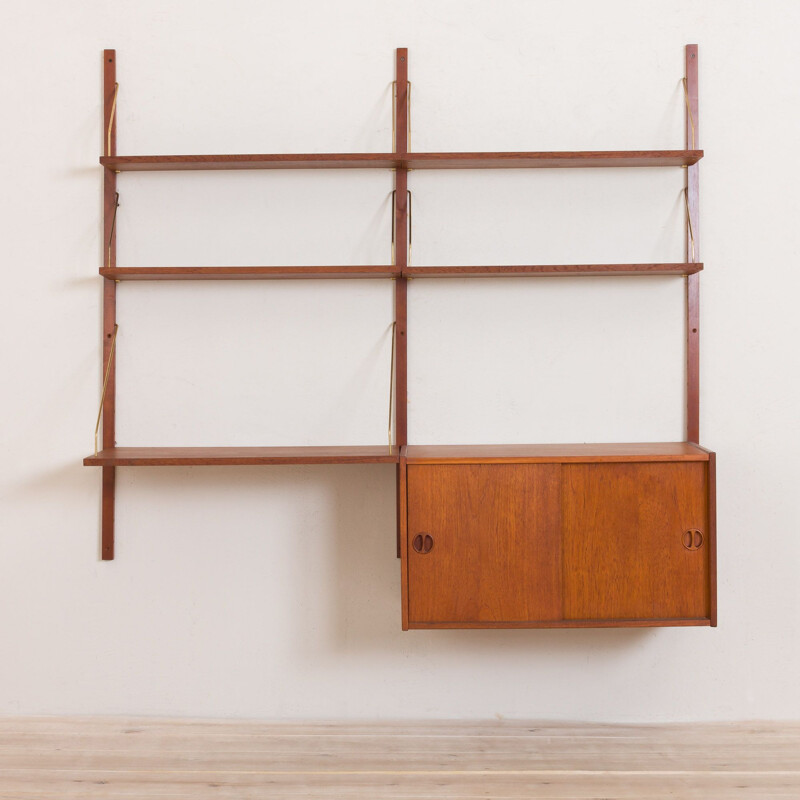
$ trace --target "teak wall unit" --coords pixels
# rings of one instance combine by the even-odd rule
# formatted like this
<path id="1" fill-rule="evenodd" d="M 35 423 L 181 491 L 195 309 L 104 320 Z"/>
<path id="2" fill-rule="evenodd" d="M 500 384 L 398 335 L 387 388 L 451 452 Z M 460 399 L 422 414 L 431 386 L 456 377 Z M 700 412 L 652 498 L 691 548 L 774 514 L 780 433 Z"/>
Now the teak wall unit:
<path id="1" fill-rule="evenodd" d="M 114 558 L 115 469 L 122 466 L 392 463 L 397 465 L 398 554 L 402 563 L 402 628 L 677 626 L 716 625 L 715 454 L 699 446 L 699 225 L 699 130 L 697 45 L 687 45 L 684 87 L 686 106 L 686 150 L 669 151 L 410 153 L 408 149 L 408 52 L 397 49 L 392 153 L 118 156 L 116 152 L 116 51 L 104 51 L 104 190 L 103 343 L 102 448 L 83 463 L 102 467 L 102 559 Z M 581 275 L 674 275 L 687 280 L 686 441 L 671 443 L 459 446 L 409 446 L 407 439 L 407 280 L 412 277 Z M 365 447 L 117 447 L 115 437 L 115 357 L 117 283 L 129 280 L 274 279 L 279 278 L 383 278 L 395 281 L 394 402 L 394 444 Z M 571 167 L 683 167 L 686 171 L 686 259 L 684 263 L 448 266 L 429 267 L 409 265 L 410 205 L 408 174 L 410 169 L 561 168 Z M 157 267 L 117 267 L 116 259 L 117 174 L 126 171 L 265 169 L 351 169 L 390 169 L 394 171 L 392 264 L 363 266 Z"/>

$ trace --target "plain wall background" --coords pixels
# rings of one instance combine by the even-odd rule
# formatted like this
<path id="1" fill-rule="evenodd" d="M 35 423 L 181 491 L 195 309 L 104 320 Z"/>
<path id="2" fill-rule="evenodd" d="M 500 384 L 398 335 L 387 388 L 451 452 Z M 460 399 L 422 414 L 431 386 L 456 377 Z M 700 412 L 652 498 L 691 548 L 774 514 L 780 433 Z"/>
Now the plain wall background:
<path id="1" fill-rule="evenodd" d="M 800 538 L 798 534 L 798 158 L 799 5 L 795 2 L 510 2 L 208 2 L 33 2 L 7 13 L 2 28 L 2 337 L 0 563 L 0 714 L 112 713 L 279 718 L 510 717 L 646 721 L 800 717 Z M 100 472 L 80 465 L 90 451 L 100 389 L 101 229 L 101 50 L 115 46 L 118 60 L 118 151 L 122 154 L 389 150 L 394 47 L 409 46 L 413 150 L 669 149 L 683 147 L 683 45 L 700 45 L 702 288 L 702 443 L 719 453 L 719 628 L 709 629 L 400 632 L 400 567 L 395 555 L 393 466 L 119 469 L 116 562 L 99 562 Z M 681 278 L 413 281 L 409 289 L 409 429 L 412 443 L 677 440 L 683 438 L 684 287 Z M 118 440 L 120 444 L 381 444 L 386 436 L 392 286 L 390 281 L 121 284 L 118 296 Z M 683 261 L 682 171 L 676 170 L 414 172 L 414 264 Z M 120 175 L 119 265 L 386 263 L 389 258 L 389 171 Z"/>

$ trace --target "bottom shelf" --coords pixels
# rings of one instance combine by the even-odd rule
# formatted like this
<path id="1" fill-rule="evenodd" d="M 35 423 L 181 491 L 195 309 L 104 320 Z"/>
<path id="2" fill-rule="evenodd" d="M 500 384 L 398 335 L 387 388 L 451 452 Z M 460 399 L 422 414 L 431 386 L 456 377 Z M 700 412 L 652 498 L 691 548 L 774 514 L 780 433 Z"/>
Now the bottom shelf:
<path id="1" fill-rule="evenodd" d="M 708 451 L 692 443 L 682 442 L 650 443 L 509 444 L 501 445 L 416 445 L 399 447 L 385 445 L 365 446 L 209 447 L 120 447 L 104 448 L 94 455 L 86 457 L 83 462 L 86 466 L 207 466 L 308 464 L 397 463 L 404 457 L 410 463 L 535 463 L 649 461 L 708 461 Z"/>
<path id="2" fill-rule="evenodd" d="M 82 464 L 89 466 L 226 466 L 253 465 L 316 464 L 398 463 L 399 459 L 398 447 L 380 446 L 306 446 L 284 447 L 122 447 L 104 448 L 96 454 L 85 458 Z"/>

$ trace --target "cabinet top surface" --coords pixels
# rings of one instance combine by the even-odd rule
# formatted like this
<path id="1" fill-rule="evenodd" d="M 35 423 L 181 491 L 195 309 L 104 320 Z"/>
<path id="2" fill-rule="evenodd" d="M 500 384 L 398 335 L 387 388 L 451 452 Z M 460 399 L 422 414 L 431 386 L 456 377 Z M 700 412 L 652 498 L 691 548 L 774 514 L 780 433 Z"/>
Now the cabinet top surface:
<path id="1" fill-rule="evenodd" d="M 667 442 L 661 443 L 524 444 L 488 445 L 416 445 L 403 448 L 403 452 L 409 463 L 480 463 L 495 462 L 500 463 L 593 462 L 697 461 L 708 461 L 709 452 L 695 444 L 686 442 Z"/>

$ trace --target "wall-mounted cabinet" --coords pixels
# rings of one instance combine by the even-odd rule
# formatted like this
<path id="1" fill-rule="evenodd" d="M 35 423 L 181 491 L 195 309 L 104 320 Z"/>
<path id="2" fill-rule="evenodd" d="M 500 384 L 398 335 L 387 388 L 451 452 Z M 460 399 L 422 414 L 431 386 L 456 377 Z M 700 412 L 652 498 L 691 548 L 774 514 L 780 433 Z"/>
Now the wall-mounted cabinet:
<path id="1" fill-rule="evenodd" d="M 602 625 L 707 625 L 713 622 L 714 530 L 708 524 L 713 515 L 714 456 L 693 445 L 653 445 L 617 448 L 541 448 L 486 448 L 480 460 L 453 452 L 454 448 L 407 448 L 407 522 L 402 549 L 407 559 L 403 588 L 404 620 L 408 628 L 597 626 Z"/>

